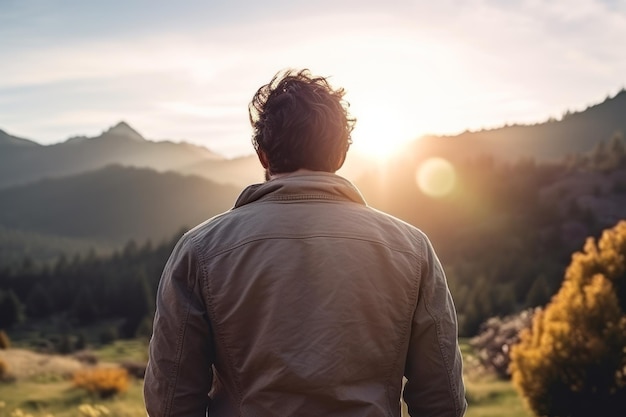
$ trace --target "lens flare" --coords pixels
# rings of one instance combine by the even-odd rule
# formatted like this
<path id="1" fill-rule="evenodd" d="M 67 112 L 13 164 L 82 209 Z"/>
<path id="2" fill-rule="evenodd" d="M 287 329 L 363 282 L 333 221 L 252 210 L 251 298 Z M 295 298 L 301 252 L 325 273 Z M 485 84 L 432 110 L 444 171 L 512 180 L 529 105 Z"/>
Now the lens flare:
<path id="1" fill-rule="evenodd" d="M 418 185 L 422 192 L 432 197 L 442 197 L 450 193 L 453 189 L 456 183 L 456 173 L 452 163 L 442 158 L 434 157 L 426 160 L 419 166 L 416 175 L 416 180 Z"/>

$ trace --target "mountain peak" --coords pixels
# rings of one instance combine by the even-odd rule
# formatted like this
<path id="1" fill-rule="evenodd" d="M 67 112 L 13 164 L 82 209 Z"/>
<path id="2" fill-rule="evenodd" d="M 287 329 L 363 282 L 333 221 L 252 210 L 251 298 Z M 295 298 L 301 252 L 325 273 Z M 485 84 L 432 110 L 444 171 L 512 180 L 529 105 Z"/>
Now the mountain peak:
<path id="1" fill-rule="evenodd" d="M 121 137 L 129 139 L 135 141 L 145 141 L 145 138 L 124 121 L 121 121 L 103 133 L 102 136 L 110 136 Z"/>
<path id="2" fill-rule="evenodd" d="M 40 145 L 30 140 L 13 136 L 0 129 L 0 145 L 21 146 L 19 147 L 30 146 L 40 146 Z"/>

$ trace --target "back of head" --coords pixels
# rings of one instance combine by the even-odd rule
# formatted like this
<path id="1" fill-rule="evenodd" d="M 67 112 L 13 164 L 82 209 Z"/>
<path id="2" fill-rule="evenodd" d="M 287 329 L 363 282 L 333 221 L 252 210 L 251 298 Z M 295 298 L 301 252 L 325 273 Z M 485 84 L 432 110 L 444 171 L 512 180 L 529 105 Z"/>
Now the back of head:
<path id="1" fill-rule="evenodd" d="M 267 159 L 268 169 L 271 174 L 289 173 L 301 169 L 317 171 L 335 172 L 343 165 L 351 140 L 351 133 L 354 127 L 355 121 L 348 113 L 348 103 L 343 100 L 344 92 L 343 88 L 333 89 L 325 78 L 312 76 L 308 70 L 295 71 L 288 70 L 276 74 L 272 80 L 257 91 L 249 106 L 249 115 L 253 130 L 252 142 L 258 154 L 262 152 Z"/>

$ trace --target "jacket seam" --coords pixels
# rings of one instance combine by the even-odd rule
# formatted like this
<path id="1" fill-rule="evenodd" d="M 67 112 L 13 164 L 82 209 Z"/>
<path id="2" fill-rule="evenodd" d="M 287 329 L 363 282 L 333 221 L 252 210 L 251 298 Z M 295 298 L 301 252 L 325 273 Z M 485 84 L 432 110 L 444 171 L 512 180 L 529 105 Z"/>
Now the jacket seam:
<path id="1" fill-rule="evenodd" d="M 446 354 L 441 342 L 441 334 L 442 332 L 440 320 L 432 313 L 428 300 L 424 297 L 425 308 L 431 318 L 435 324 L 436 333 L 437 339 L 437 346 L 441 355 L 446 371 L 448 381 L 448 385 L 453 402 L 455 407 L 455 411 L 457 416 L 461 408 L 458 402 L 458 397 L 456 394 L 456 390 L 452 381 L 452 371 L 450 365 L 448 356 Z"/>
<path id="2" fill-rule="evenodd" d="M 297 234 L 283 234 L 279 235 L 273 234 L 261 234 L 254 237 L 248 238 L 234 244 L 223 249 L 217 250 L 214 254 L 203 259 L 206 261 L 247 245 L 251 243 L 273 239 L 304 240 L 316 238 L 325 238 L 342 239 L 355 240 L 377 244 L 385 247 L 396 252 L 407 254 L 419 261 L 419 257 L 416 256 L 412 250 L 402 248 L 388 244 L 379 240 L 366 238 L 361 236 L 352 236 L 328 234 L 319 233 L 321 234 L 311 234 L 304 236 Z"/>
<path id="3" fill-rule="evenodd" d="M 401 358 L 400 351 L 402 344 L 404 344 L 407 339 L 409 331 L 415 314 L 417 301 L 417 296 L 419 285 L 419 279 L 417 278 L 417 282 L 411 288 L 410 299 L 414 302 L 408 305 L 409 311 L 408 318 L 402 325 L 400 337 L 394 353 L 395 358 L 392 362 L 390 366 L 389 374 L 387 378 L 388 381 L 392 381 L 393 371 L 397 366 L 398 362 Z M 389 408 L 391 411 L 392 407 L 390 402 L 389 383 L 385 384 L 386 394 Z M 422 260 L 415 256 L 419 270 L 421 271 Z M 423 242 L 420 241 L 420 252 L 423 251 Z M 402 400 L 402 386 L 400 389 L 400 398 L 397 399 Z M 390 416 L 394 415 L 390 411 Z M 401 371 L 404 375 L 404 370 Z"/>
<path id="4" fill-rule="evenodd" d="M 168 394 L 168 399 L 166 402 L 165 411 L 165 415 L 170 415 L 173 405 L 179 373 L 182 354 L 182 347 L 184 343 L 184 337 L 189 317 L 190 309 L 190 303 L 185 303 L 185 312 L 183 321 L 178 333 L 175 359 L 174 366 L 171 372 L 170 377 L 171 382 Z M 186 285 L 187 296 L 191 295 L 190 285 Z"/>
<path id="5" fill-rule="evenodd" d="M 319 194 L 308 194 L 286 195 L 271 195 L 266 197 L 258 202 L 267 201 L 280 201 L 317 200 L 337 201 L 346 202 L 359 203 L 351 199 L 347 199 L 341 196 L 337 196 L 330 194 L 325 194 L 321 193 Z"/>
<path id="6" fill-rule="evenodd" d="M 219 340 L 223 348 L 225 354 L 228 359 L 229 366 L 227 367 L 231 368 L 234 362 L 228 345 L 222 334 L 221 328 L 216 321 L 210 319 L 216 316 L 214 306 L 212 301 L 210 280 L 206 268 L 207 261 L 208 259 L 205 252 L 197 250 L 197 241 L 195 238 L 191 240 L 195 251 L 197 252 L 204 279 L 203 286 L 206 292 L 206 296 L 205 296 L 208 313 L 210 314 L 209 321 L 214 330 L 213 333 Z M 236 377 L 236 373 L 233 372 L 233 381 L 236 387 L 237 403 L 236 407 L 239 409 L 239 414 L 243 415 L 241 407 L 243 398 L 242 394 L 242 390 L 240 382 Z M 217 352 L 217 349 L 213 349 Z"/>

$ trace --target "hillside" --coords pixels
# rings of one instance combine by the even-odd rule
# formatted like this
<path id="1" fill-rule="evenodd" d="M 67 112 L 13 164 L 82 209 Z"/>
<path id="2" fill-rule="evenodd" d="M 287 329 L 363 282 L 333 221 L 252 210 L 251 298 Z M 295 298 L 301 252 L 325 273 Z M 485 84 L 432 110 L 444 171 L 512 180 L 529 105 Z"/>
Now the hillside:
<path id="1" fill-rule="evenodd" d="M 23 185 L 46 178 L 58 178 L 69 175 L 74 175 L 103 168 L 108 165 L 115 164 L 132 167 L 149 168 L 162 172 L 173 171 L 181 174 L 201 176 L 215 183 L 232 185 L 242 188 L 250 184 L 263 181 L 263 171 L 255 154 L 231 159 L 224 158 L 203 147 L 184 143 L 176 143 L 169 141 L 154 142 L 146 139 L 125 122 L 120 122 L 99 136 L 91 138 L 83 136 L 73 137 L 62 143 L 44 146 L 37 143 L 0 132 L 0 189 L 17 185 Z M 340 173 L 351 179 L 358 177 L 370 162 L 366 157 L 352 151 Z"/>
<path id="2" fill-rule="evenodd" d="M 512 162 L 523 159 L 532 158 L 538 161 L 559 161 L 572 154 L 586 152 L 592 149 L 601 141 L 607 142 L 616 134 L 626 134 L 626 90 L 622 90 L 613 97 L 579 112 L 566 112 L 561 120 L 552 120 L 531 125 L 514 125 L 493 129 L 472 132 L 468 131 L 455 136 L 428 136 L 420 139 L 413 144 L 415 153 L 447 155 L 454 158 L 490 155 L 497 160 Z"/>
<path id="3" fill-rule="evenodd" d="M 157 240 L 168 239 L 184 226 L 190 227 L 210 217 L 231 207 L 240 190 L 234 187 L 216 184 L 202 178 L 171 173 L 160 173 L 150 169 L 131 168 L 118 166 L 110 166 L 99 170 L 73 176 L 43 180 L 23 186 L 0 189 L 0 225 L 9 230 L 16 230 L 48 236 L 77 239 L 87 239 L 116 244 L 122 244 L 131 239 L 141 242 L 147 239 Z"/>
<path id="4" fill-rule="evenodd" d="M 10 147 L 33 147 L 42 146 L 35 142 L 22 138 L 11 135 L 4 131 L 0 129 L 0 150 L 6 151 Z"/>
<path id="5" fill-rule="evenodd" d="M 175 143 L 170 141 L 154 142 L 145 139 L 125 122 L 121 122 L 96 137 L 74 137 L 62 143 L 45 146 L 26 146 L 25 140 L 13 137 L 1 139 L 6 145 L 1 148 L 0 159 L 0 188 L 15 185 L 22 185 L 45 178 L 59 177 L 99 169 L 111 164 L 150 168 L 160 171 L 176 170 L 202 161 L 224 159 L 204 148 L 186 143 Z"/>
<path id="6" fill-rule="evenodd" d="M 148 140 L 126 123 L 121 122 L 96 137 L 75 137 L 58 144 L 45 146 L 0 131 L 0 188 L 16 185 L 22 185 L 45 178 L 61 177 L 99 169 L 111 164 L 149 168 L 162 172 L 170 171 L 201 176 L 217 183 L 234 185 L 240 187 L 263 180 L 263 173 L 254 155 L 227 160 L 203 147 L 183 142 L 162 141 L 158 142 Z M 495 129 L 467 132 L 454 136 L 425 136 L 415 141 L 402 156 L 419 159 L 429 155 L 436 155 L 458 160 L 488 155 L 496 160 L 512 162 L 524 159 L 533 159 L 537 161 L 560 161 L 573 154 L 586 152 L 592 149 L 599 143 L 626 132 L 626 89 L 617 94 L 580 112 L 566 112 L 561 120 L 552 120 L 532 125 L 512 125 Z M 366 173 L 372 163 L 352 149 L 341 173 L 354 180 Z"/>

